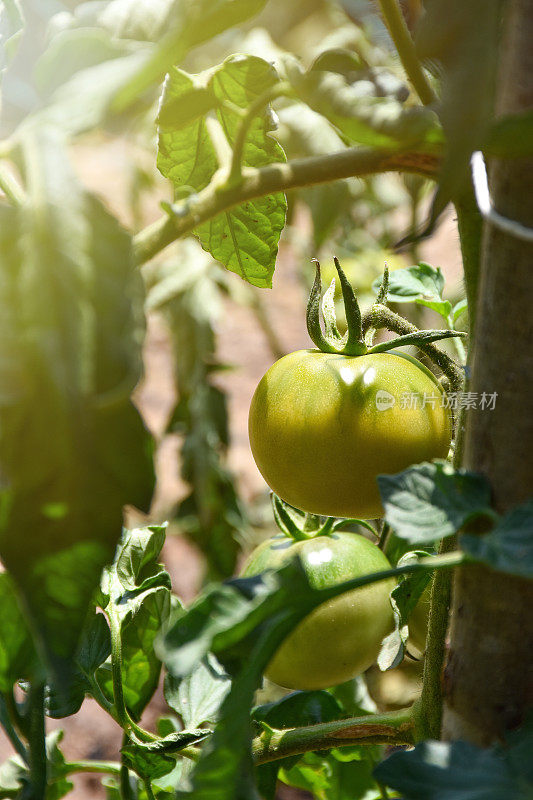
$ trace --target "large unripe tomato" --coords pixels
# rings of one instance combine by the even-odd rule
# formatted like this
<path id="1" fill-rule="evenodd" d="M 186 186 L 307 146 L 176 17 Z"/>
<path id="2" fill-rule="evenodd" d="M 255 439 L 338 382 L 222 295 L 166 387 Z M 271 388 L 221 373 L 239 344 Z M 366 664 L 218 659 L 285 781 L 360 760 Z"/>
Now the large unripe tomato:
<path id="1" fill-rule="evenodd" d="M 366 670 L 377 658 L 383 638 L 393 630 L 394 622 L 389 596 L 395 584 L 394 579 L 386 579 L 345 593 L 321 605 L 302 620 L 281 645 L 265 672 L 266 677 L 278 684 L 290 689 L 309 690 L 325 688 L 347 681 Z M 338 532 L 333 534 L 302 541 L 294 541 L 281 534 L 266 541 L 254 551 L 243 569 L 243 576 L 253 576 L 271 568 L 278 568 L 298 554 L 311 585 L 317 588 L 326 588 L 356 577 L 388 569 L 390 565 L 385 555 L 371 542 L 358 534 Z"/>
<path id="2" fill-rule="evenodd" d="M 442 389 L 431 372 L 414 358 L 396 351 L 354 357 L 327 353 L 316 350 L 301 350 L 285 356 L 273 364 L 260 381 L 252 399 L 249 417 L 249 438 L 254 459 L 266 482 L 279 497 L 299 509 L 320 515 L 369 519 L 382 516 L 383 512 L 376 480 L 377 475 L 396 473 L 415 463 L 446 457 L 451 440 L 452 420 Z"/>

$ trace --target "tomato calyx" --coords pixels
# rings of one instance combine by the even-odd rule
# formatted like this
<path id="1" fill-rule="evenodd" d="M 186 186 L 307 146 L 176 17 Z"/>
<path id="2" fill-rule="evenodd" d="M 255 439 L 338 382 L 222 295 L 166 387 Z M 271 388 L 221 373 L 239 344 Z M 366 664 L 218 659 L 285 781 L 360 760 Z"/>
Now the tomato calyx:
<path id="1" fill-rule="evenodd" d="M 335 278 L 321 300 L 322 291 L 320 265 L 318 259 L 313 259 L 316 266 L 315 278 L 308 301 L 306 315 L 307 329 L 310 337 L 317 348 L 323 352 L 349 356 L 360 356 L 365 354 L 386 352 L 398 347 L 409 345 L 422 346 L 448 338 L 466 336 L 464 332 L 448 330 L 416 330 L 376 345 L 372 345 L 372 335 L 369 341 L 365 342 L 360 308 L 354 291 L 340 265 L 338 259 L 334 257 L 335 266 L 339 277 L 345 311 L 347 330 L 343 336 L 338 330 L 334 304 Z M 388 270 L 386 266 L 378 296 L 377 303 L 382 306 L 386 306 L 388 287 Z M 321 307 L 324 324 L 324 332 L 321 325 L 320 315 Z"/>
<path id="2" fill-rule="evenodd" d="M 365 354 L 369 351 L 363 338 L 362 329 L 361 312 L 354 292 L 341 267 L 336 256 L 334 261 L 340 281 L 347 323 L 347 333 L 341 336 L 337 327 L 333 298 L 335 289 L 335 278 L 324 296 L 322 304 L 322 313 L 324 320 L 325 331 L 323 334 L 320 322 L 320 304 L 322 290 L 320 264 L 317 259 L 313 259 L 316 267 L 315 278 L 308 301 L 306 316 L 307 327 L 310 337 L 317 348 L 324 352 L 355 356 Z"/>
<path id="3" fill-rule="evenodd" d="M 317 515 L 301 511 L 286 503 L 272 491 L 271 500 L 275 522 L 282 533 L 289 538 L 298 541 L 329 535 L 356 524 L 367 528 L 377 539 L 377 533 L 373 526 L 365 520 L 349 518 L 321 517 Z"/>

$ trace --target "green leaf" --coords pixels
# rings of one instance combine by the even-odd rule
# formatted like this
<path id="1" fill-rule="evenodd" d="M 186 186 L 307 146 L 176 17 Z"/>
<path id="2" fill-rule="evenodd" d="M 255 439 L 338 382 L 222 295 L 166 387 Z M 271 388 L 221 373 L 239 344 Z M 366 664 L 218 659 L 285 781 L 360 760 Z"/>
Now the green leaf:
<path id="1" fill-rule="evenodd" d="M 194 77 L 177 68 L 172 67 L 167 77 L 160 105 L 159 118 L 162 122 L 158 137 L 157 167 L 163 175 L 171 180 L 177 189 L 186 189 L 197 193 L 207 186 L 218 167 L 215 151 L 203 118 L 191 120 L 186 126 L 182 124 L 188 113 L 190 98 L 198 91 L 204 92 L 201 86 L 195 85 Z M 180 108 L 182 111 L 177 125 L 172 126 L 171 121 L 173 117 L 177 117 Z"/>
<path id="2" fill-rule="evenodd" d="M 179 3 L 174 0 L 160 0 L 156 4 L 150 0 L 112 0 L 97 7 L 97 24 L 106 28 L 114 38 L 142 41 L 157 42 L 164 36 L 179 10 Z"/>
<path id="3" fill-rule="evenodd" d="M 26 620 L 21 610 L 15 587 L 9 573 L 0 573 L 0 692 L 10 692 L 13 686 L 19 679 L 34 680 L 42 670 Z"/>
<path id="4" fill-rule="evenodd" d="M 137 720 L 157 688 L 162 664 L 154 651 L 154 643 L 170 614 L 170 577 L 157 560 L 164 542 L 165 526 L 151 526 L 125 532 L 114 562 L 105 572 L 102 581 L 102 593 L 109 598 L 105 609 L 112 625 L 120 628 L 122 656 L 122 682 L 126 706 Z M 105 665 L 98 670 L 98 681 L 109 700 L 113 699 L 113 683 L 109 665 Z"/>
<path id="5" fill-rule="evenodd" d="M 454 324 L 468 309 L 468 304 L 466 299 L 462 299 L 452 308 L 452 316 Z"/>
<path id="6" fill-rule="evenodd" d="M 220 707 L 230 688 L 230 680 L 213 655 L 209 654 L 198 663 L 189 676 L 180 680 L 175 679 L 172 675 L 167 675 L 165 679 L 164 694 L 168 704 L 181 718 L 186 729 L 198 728 L 205 723 L 215 723 L 218 718 Z"/>
<path id="7" fill-rule="evenodd" d="M 335 698 L 343 710 L 345 716 L 362 716 L 365 714 L 376 713 L 378 709 L 376 704 L 370 695 L 368 689 L 366 682 L 363 676 L 359 676 L 353 679 L 328 690 Z"/>
<path id="8" fill-rule="evenodd" d="M 279 778 L 283 783 L 309 792 L 318 800 L 377 800 L 382 796 L 372 774 L 374 763 L 372 759 L 361 757 L 362 748 L 359 748 L 358 757 L 345 752 L 345 748 L 341 750 L 333 750 L 329 756 L 322 756 L 316 753 L 307 753 L 299 760 L 297 764 L 289 769 L 284 768 L 280 769 Z"/>
<path id="9" fill-rule="evenodd" d="M 142 778 L 150 780 L 160 778 L 166 775 L 172 771 L 176 764 L 176 759 L 162 753 L 152 753 L 134 744 L 128 744 L 121 749 L 122 758 L 125 765 Z"/>
<path id="10" fill-rule="evenodd" d="M 48 780 L 46 798 L 52 800 L 59 800 L 70 792 L 73 788 L 72 782 L 67 778 L 68 771 L 65 759 L 59 748 L 59 743 L 63 737 L 63 730 L 55 730 L 46 737 L 47 775 Z M 5 797 L 12 797 L 16 791 L 20 791 L 17 797 L 32 797 L 30 787 L 31 783 L 29 769 L 18 755 L 8 759 L 0 767 L 0 796 Z"/>
<path id="11" fill-rule="evenodd" d="M 332 694 L 324 690 L 315 691 L 300 691 L 291 693 L 277 701 L 255 707 L 252 712 L 252 718 L 257 722 L 266 722 L 271 728 L 289 728 L 328 722 L 342 717 L 342 708 Z"/>
<path id="12" fill-rule="evenodd" d="M 114 107 L 118 110 L 122 110 L 135 101 L 139 94 L 160 81 L 172 65 L 179 64 L 190 49 L 255 15 L 264 7 L 266 0 L 178 0 L 172 7 L 172 13 L 168 27 L 159 40 L 156 48 L 145 55 L 141 64 L 132 77 L 124 83 L 114 100 Z M 130 8 L 136 5 L 136 0 L 129 0 Z"/>
<path id="13" fill-rule="evenodd" d="M 191 125 L 217 105 L 217 99 L 210 85 L 206 87 L 195 83 L 189 76 L 174 67 L 169 75 L 175 75 L 174 79 L 167 80 L 163 102 L 160 109 L 157 120 L 160 132 L 167 130 L 171 132 L 176 132 Z M 170 83 L 173 83 L 172 89 L 168 88 Z M 185 90 L 180 92 L 180 84 Z M 186 87 L 190 85 L 190 90 Z"/>
<path id="14" fill-rule="evenodd" d="M 19 755 L 8 758 L 0 767 L 0 796 L 9 797 L 29 786 L 29 771 Z"/>
<path id="15" fill-rule="evenodd" d="M 350 715 L 362 715 L 377 710 L 368 696 L 363 679 L 355 679 L 335 689 L 326 691 L 294 692 L 276 702 L 256 707 L 252 712 L 252 718 L 262 724 L 266 722 L 271 728 L 282 729 L 316 724 L 335 720 Z M 294 755 L 274 762 L 261 765 L 256 769 L 263 792 L 270 790 L 270 797 L 274 796 L 275 783 L 279 771 L 283 769 L 282 780 L 290 785 L 300 785 L 292 782 L 290 776 L 301 775 L 301 771 L 306 769 L 305 756 Z M 367 757 L 379 757 L 380 748 L 366 746 L 343 748 L 345 761 L 357 759 L 362 761 Z M 321 754 L 323 772 L 327 774 L 330 770 L 330 759 L 337 757 Z M 297 764 L 301 769 L 289 772 Z M 370 708 L 365 707 L 369 702 Z M 337 769 L 335 764 L 332 769 Z"/>
<path id="16" fill-rule="evenodd" d="M 116 55 L 105 61 L 78 70 L 72 76 L 53 91 L 46 106 L 40 108 L 25 120 L 22 125 L 23 130 L 40 130 L 44 126 L 58 127 L 65 135 L 74 136 L 93 129 L 113 119 L 112 102 L 118 91 L 138 70 L 145 58 L 145 47 L 122 56 Z M 151 98 L 141 95 L 136 98 L 137 103 L 136 112 L 145 111 L 151 104 Z"/>
<path id="17" fill-rule="evenodd" d="M 526 578 L 533 578 L 533 539 L 531 535 L 533 528 L 533 500 L 515 508 L 501 518 L 490 532 L 481 535 L 467 534 L 460 535 L 460 547 L 476 560 L 486 563 L 493 569 Z"/>
<path id="18" fill-rule="evenodd" d="M 162 265 L 155 275 L 155 282 L 149 294 L 149 307 L 163 312 L 171 333 L 175 358 L 177 383 L 179 387 L 179 401 L 168 429 L 181 435 L 183 443 L 181 453 L 181 474 L 191 491 L 179 505 L 177 516 L 181 529 L 205 555 L 207 579 L 220 580 L 235 574 L 241 536 L 247 525 L 246 516 L 238 496 L 234 479 L 227 467 L 228 423 L 225 395 L 213 383 L 213 377 L 221 366 L 216 358 L 215 329 L 221 314 L 220 280 L 229 277 L 192 238 L 178 243 L 177 259 Z"/>
<path id="19" fill-rule="evenodd" d="M 129 50 L 125 43 L 111 37 L 109 33 L 99 28 L 95 27 L 60 31 L 54 36 L 46 49 L 37 62 L 35 69 L 35 82 L 41 96 L 48 97 L 56 90 L 71 79 L 79 72 L 123 56 L 129 55 Z"/>
<path id="20" fill-rule="evenodd" d="M 209 731 L 205 729 L 196 729 L 194 730 L 173 730 L 163 738 L 148 742 L 136 742 L 135 745 L 146 753 L 160 754 L 177 752 L 182 749 L 191 745 L 195 744 L 209 736 Z"/>
<path id="21" fill-rule="evenodd" d="M 73 660 L 89 606 L 104 564 L 111 560 L 121 527 L 123 506 L 128 503 L 147 508 L 151 496 L 153 476 L 148 434 L 129 397 L 141 374 L 142 286 L 133 268 L 131 238 L 97 200 L 80 187 L 69 168 L 61 138 L 56 130 L 44 127 L 37 132 L 29 128 L 19 131 L 20 159 L 26 181 L 28 201 L 17 208 L 0 206 L 0 457 L 4 488 L 0 529 L 0 554 L 16 583 L 61 690 L 66 690 L 75 670 Z"/>
<path id="22" fill-rule="evenodd" d="M 481 148 L 487 156 L 503 158 L 533 157 L 533 111 L 529 110 L 523 112 L 502 117 L 494 122 L 489 130 Z"/>
<path id="23" fill-rule="evenodd" d="M 377 480 L 385 511 L 385 519 L 399 537 L 415 545 L 432 543 L 454 534 L 468 522 L 479 516 L 493 516 L 490 506 L 490 488 L 486 480 L 480 475 L 462 470 L 455 470 L 445 462 L 438 462 L 415 465 L 395 475 L 380 475 Z"/>
<path id="24" fill-rule="evenodd" d="M 323 53 L 318 61 L 305 74 L 297 64 L 288 70 L 288 76 L 297 95 L 314 110 L 328 119 L 348 142 L 380 147 L 393 147 L 399 145 L 434 144 L 442 142 L 440 127 L 435 112 L 420 106 L 404 107 L 403 103 L 391 95 L 383 96 L 379 70 L 364 70 L 348 75 L 323 68 L 331 65 L 326 62 L 327 53 Z"/>
<path id="25" fill-rule="evenodd" d="M 226 267 L 254 285 L 262 287 L 270 287 L 281 232 L 285 224 L 286 200 L 284 194 L 279 192 L 249 201 L 226 212 L 199 227 L 197 231 L 202 246 Z M 159 132 L 158 167 L 164 176 L 170 178 L 177 188 L 198 192 L 207 186 L 218 168 L 215 150 L 203 118 L 184 124 L 190 113 L 186 105 L 192 96 L 197 97 L 193 78 L 174 68 L 167 79 L 161 105 L 160 117 L 165 122 Z M 277 74 L 270 64 L 254 56 L 232 56 L 210 74 L 207 89 L 200 88 L 199 105 L 205 100 L 206 107 L 217 103 L 217 116 L 227 141 L 233 146 L 242 117 L 237 109 L 246 109 L 258 97 L 278 82 Z M 270 135 L 271 125 L 269 114 L 265 113 L 256 117 L 250 126 L 243 149 L 243 166 L 260 167 L 286 160 L 282 148 Z M 178 126 L 173 130 L 168 121 L 178 114 L 181 106 L 184 110 Z"/>
<path id="26" fill-rule="evenodd" d="M 418 298 L 414 301 L 419 305 L 421 305 L 430 309 L 434 311 L 439 314 L 446 319 L 447 319 L 452 309 L 452 304 L 448 301 L 436 300 L 432 300 L 424 298 Z"/>
<path id="27" fill-rule="evenodd" d="M 503 800 L 530 800 L 533 790 L 533 776 L 528 755 L 533 745 L 533 725 L 531 720 L 509 737 L 509 749 L 496 745 L 488 749 L 482 749 L 470 743 L 459 741 L 451 743 L 447 742 L 428 741 L 418 744 L 413 750 L 394 753 L 376 768 L 375 775 L 379 781 L 403 793 L 411 800 L 475 800 Z"/>
<path id="28" fill-rule="evenodd" d="M 391 603 L 393 607 L 395 622 L 395 630 L 384 639 L 378 659 L 378 665 L 382 671 L 394 668 L 400 664 L 404 656 L 408 635 L 407 623 L 411 614 L 431 579 L 431 575 L 427 573 L 415 573 L 407 576 L 402 576 L 399 583 L 391 592 Z M 398 562 L 398 566 L 413 561 L 417 561 L 419 557 L 427 557 L 428 553 L 424 551 L 411 551 L 402 556 Z"/>
<path id="29" fill-rule="evenodd" d="M 165 586 L 170 588 L 170 580 L 168 574 L 157 562 L 164 544 L 166 533 L 166 525 L 153 525 L 145 528 L 137 528 L 131 531 L 124 531 L 123 538 L 115 563 L 112 569 L 116 569 L 116 576 L 122 587 L 132 595 L 137 595 L 155 586 Z"/>
<path id="30" fill-rule="evenodd" d="M 25 24 L 21 3 L 17 0 L 2 0 L 0 7 L 0 81 L 3 72 L 14 55 Z"/>
<path id="31" fill-rule="evenodd" d="M 387 295 L 388 301 L 398 303 L 421 301 L 433 302 L 442 301 L 442 293 L 444 286 L 444 278 L 440 267 L 435 268 L 424 262 L 407 268 L 392 270 L 389 275 L 389 287 Z M 381 285 L 381 278 L 374 280 L 372 287 L 377 294 Z"/>
<path id="32" fill-rule="evenodd" d="M 75 669 L 73 679 L 67 691 L 56 692 L 52 686 L 46 699 L 46 708 L 48 716 L 55 718 L 62 718 L 74 714 L 80 709 L 86 694 L 91 692 L 94 673 L 104 663 L 111 653 L 110 630 L 106 619 L 103 614 L 93 612 L 83 629 L 79 646 L 74 661 Z"/>

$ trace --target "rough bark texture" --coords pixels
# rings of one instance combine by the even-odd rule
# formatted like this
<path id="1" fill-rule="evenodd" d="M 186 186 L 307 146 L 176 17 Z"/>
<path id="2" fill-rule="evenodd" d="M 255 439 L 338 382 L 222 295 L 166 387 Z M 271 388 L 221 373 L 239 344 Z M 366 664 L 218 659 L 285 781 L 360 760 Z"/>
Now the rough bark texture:
<path id="1" fill-rule="evenodd" d="M 487 475 L 493 488 L 495 508 L 502 513 L 533 495 L 533 245 L 486 225 L 483 244 L 482 269 L 476 329 L 472 392 L 498 392 L 495 410 L 468 413 L 464 465 Z M 458 571 L 455 580 L 450 652 L 444 676 L 444 737 L 487 743 L 500 737 L 505 729 L 518 726 L 533 703 L 533 581 L 520 580 L 481 568 Z M 508 0 L 505 44 L 502 50 L 497 99 L 498 115 L 533 108 L 533 0 Z M 490 164 L 490 184 L 495 207 L 501 213 L 533 228 L 533 161 L 507 159 Z"/>

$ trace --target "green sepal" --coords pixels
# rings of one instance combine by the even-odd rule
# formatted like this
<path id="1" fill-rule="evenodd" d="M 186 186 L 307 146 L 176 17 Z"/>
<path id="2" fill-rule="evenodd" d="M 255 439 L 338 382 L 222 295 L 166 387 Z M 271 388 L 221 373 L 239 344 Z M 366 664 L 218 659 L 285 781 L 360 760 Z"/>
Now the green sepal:
<path id="1" fill-rule="evenodd" d="M 332 338 L 341 339 L 342 337 L 337 327 L 334 298 L 336 281 L 334 277 L 328 289 L 324 294 L 322 300 L 322 314 L 324 322 L 325 335 L 327 339 Z"/>
<path id="2" fill-rule="evenodd" d="M 333 353 L 340 352 L 328 340 L 323 334 L 320 322 L 320 303 L 322 286 L 321 281 L 320 264 L 318 260 L 314 259 L 316 270 L 314 280 L 309 297 L 306 312 L 306 322 L 309 335 L 316 347 L 323 352 Z M 327 326 L 331 329 L 329 322 Z"/>
<path id="3" fill-rule="evenodd" d="M 377 536 L 375 529 L 365 520 L 349 518 L 322 517 L 304 512 L 289 505 L 272 492 L 271 496 L 274 518 L 281 532 L 295 540 L 305 540 L 322 536 L 326 536 L 356 524 L 366 528 L 375 536 Z"/>
<path id="4" fill-rule="evenodd" d="M 464 332 L 445 330 L 428 330 L 426 331 L 418 331 L 408 334 L 380 343 L 368 349 L 368 353 L 375 353 L 386 352 L 398 347 L 408 345 L 421 345 L 453 337 L 460 337 L 464 338 L 468 335 Z"/>
<path id="5" fill-rule="evenodd" d="M 359 355 L 365 353 L 367 349 L 362 337 L 362 325 L 360 308 L 352 287 L 341 267 L 337 257 L 334 257 L 334 261 L 340 281 L 345 310 L 347 326 L 347 339 L 342 352 L 349 355 Z"/>
<path id="6" fill-rule="evenodd" d="M 310 538 L 309 533 L 303 531 L 304 516 L 299 524 L 295 514 L 290 512 L 288 504 L 284 503 L 275 493 L 271 493 L 271 499 L 273 511 L 275 521 L 280 530 L 287 536 L 295 540 L 300 540 Z"/>
<path id="7" fill-rule="evenodd" d="M 341 285 L 345 309 L 347 325 L 347 334 L 341 337 L 338 330 L 336 322 L 333 301 L 334 288 L 330 287 L 324 296 L 323 305 L 323 311 L 326 334 L 322 331 L 320 319 L 321 282 L 320 265 L 317 259 L 313 259 L 316 266 L 315 278 L 309 297 L 306 314 L 307 329 L 310 337 L 317 348 L 323 352 L 353 356 L 366 354 L 367 348 L 362 336 L 362 327 L 361 314 L 358 303 L 352 288 L 339 264 L 338 259 L 334 258 Z"/>

